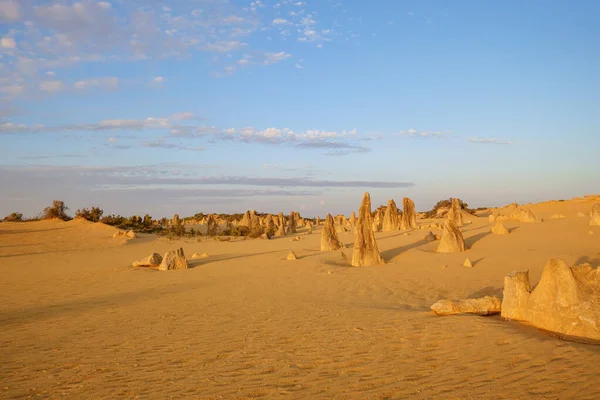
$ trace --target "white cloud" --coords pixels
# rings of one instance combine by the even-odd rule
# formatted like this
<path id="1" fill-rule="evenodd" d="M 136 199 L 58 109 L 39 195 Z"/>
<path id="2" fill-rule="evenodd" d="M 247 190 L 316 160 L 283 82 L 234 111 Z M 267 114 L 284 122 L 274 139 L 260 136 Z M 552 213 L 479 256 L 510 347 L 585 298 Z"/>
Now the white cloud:
<path id="1" fill-rule="evenodd" d="M 238 41 L 219 41 L 212 43 L 206 43 L 201 46 L 201 50 L 213 52 L 222 53 L 239 50 L 247 45 L 246 43 Z"/>
<path id="2" fill-rule="evenodd" d="M 64 88 L 64 86 L 63 82 L 56 80 L 52 80 L 54 81 L 44 81 L 40 84 L 39 89 L 42 91 L 50 93 L 58 92 Z"/>
<path id="3" fill-rule="evenodd" d="M 273 64 L 284 60 L 290 57 L 291 57 L 291 55 L 286 53 L 282 51 L 283 52 L 275 53 L 265 53 L 265 57 L 264 64 L 267 65 Z"/>
<path id="4" fill-rule="evenodd" d="M 16 44 L 15 40 L 11 37 L 2 37 L 4 38 L 0 39 L 0 47 L 8 49 L 14 49 L 17 47 Z"/>
<path id="5" fill-rule="evenodd" d="M 495 139 L 474 138 L 467 138 L 466 140 L 472 143 L 483 144 L 487 144 L 506 145 L 510 145 L 513 143 L 510 141 L 503 141 Z"/>
<path id="6" fill-rule="evenodd" d="M 9 22 L 16 21 L 20 20 L 22 15 L 21 9 L 18 3 L 18 1 L 14 0 L 0 0 L 0 20 Z"/>
<path id="7" fill-rule="evenodd" d="M 10 84 L 12 85 L 8 85 L 4 86 L 0 85 L 0 92 L 9 96 L 17 96 L 23 93 L 25 89 L 26 88 L 22 85 L 16 84 Z"/>
<path id="8" fill-rule="evenodd" d="M 279 18 L 275 18 L 272 23 L 275 25 L 291 25 L 291 22 L 287 21 L 289 20 Z"/>
<path id="9" fill-rule="evenodd" d="M 102 78 L 97 78 L 86 80 L 77 81 L 74 85 L 74 88 L 81 90 L 96 87 L 104 89 L 114 89 L 118 87 L 119 81 L 118 77 L 100 77 Z"/>
<path id="10" fill-rule="evenodd" d="M 158 77 L 154 77 L 151 81 L 151 83 L 156 84 L 162 84 L 165 80 L 165 78 L 161 76 L 156 76 Z"/>
<path id="11" fill-rule="evenodd" d="M 112 6 L 110 3 L 106 2 L 98 2 L 98 5 L 102 8 L 106 9 L 110 9 Z"/>
<path id="12" fill-rule="evenodd" d="M 423 131 L 419 132 L 416 130 L 412 128 L 409 129 L 404 131 L 400 131 L 400 135 L 406 137 L 441 137 L 445 136 L 452 135 L 452 132 L 448 131 Z"/>

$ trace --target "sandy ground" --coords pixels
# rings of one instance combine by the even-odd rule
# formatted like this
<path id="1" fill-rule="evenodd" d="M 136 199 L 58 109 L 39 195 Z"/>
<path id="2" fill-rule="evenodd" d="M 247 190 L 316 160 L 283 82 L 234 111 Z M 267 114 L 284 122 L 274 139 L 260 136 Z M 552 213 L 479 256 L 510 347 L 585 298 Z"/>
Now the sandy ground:
<path id="1" fill-rule="evenodd" d="M 544 332 L 496 317 L 461 316 L 437 317 L 428 308 L 439 299 L 501 295 L 504 275 L 516 269 L 528 269 L 535 284 L 548 257 L 561 257 L 571 264 L 587 262 L 600 266 L 600 227 L 588 227 L 588 220 L 575 214 L 590 211 L 591 201 L 546 202 L 529 207 L 546 222 L 530 224 L 506 221 L 512 232 L 509 236 L 490 235 L 487 218 L 469 217 L 472 223 L 463 229 L 469 250 L 462 254 L 435 254 L 436 244 L 422 240 L 428 230 L 416 230 L 405 236 L 399 232 L 375 234 L 386 266 L 356 268 L 348 267 L 339 252 L 319 253 L 320 227 L 297 243 L 287 238 L 225 242 L 188 240 L 174 241 L 146 234 L 132 241 L 111 238 L 114 228 L 82 221 L 51 221 L 0 224 L 0 398 L 143 399 L 191 398 L 196 399 L 405 399 L 600 399 L 600 346 L 560 340 Z M 132 262 L 155 251 L 160 253 L 183 246 L 189 259 L 194 252 L 210 254 L 209 259 L 191 260 L 189 270 L 163 272 L 130 266 Z M 355 236 L 340 233 L 341 240 L 349 246 Z M 284 260 L 291 249 L 300 257 L 295 261 Z M 475 263 L 472 269 L 461 266 L 467 256 Z M 557 212 L 567 219 L 548 219 Z M 343 252 L 351 258 L 350 247 Z"/>

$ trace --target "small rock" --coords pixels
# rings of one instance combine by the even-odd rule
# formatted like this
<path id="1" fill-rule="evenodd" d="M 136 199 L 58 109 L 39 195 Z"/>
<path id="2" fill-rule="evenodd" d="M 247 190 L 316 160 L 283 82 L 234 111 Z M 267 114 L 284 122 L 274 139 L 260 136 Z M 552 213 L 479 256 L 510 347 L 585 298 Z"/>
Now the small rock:
<path id="1" fill-rule="evenodd" d="M 469 259 L 468 257 L 464 262 L 463 265 L 465 267 L 471 268 L 473 267 L 472 263 Z"/>
<path id="2" fill-rule="evenodd" d="M 562 214 L 555 214 L 551 216 L 551 219 L 562 219 L 566 218 L 566 216 Z"/>
<path id="3" fill-rule="evenodd" d="M 137 234 L 132 230 L 129 230 L 126 234 L 127 237 L 133 239 L 133 238 L 137 238 Z"/>
<path id="4" fill-rule="evenodd" d="M 444 316 L 462 313 L 470 313 L 478 315 L 487 315 L 501 313 L 501 301 L 498 297 L 492 296 L 486 296 L 482 298 L 453 301 L 447 300 L 440 300 L 431 306 L 431 309 L 438 315 Z"/>
<path id="5" fill-rule="evenodd" d="M 290 252 L 287 256 L 287 260 L 297 260 L 297 257 L 294 251 Z"/>
<path id="6" fill-rule="evenodd" d="M 267 233 L 263 233 L 260 237 L 260 239 L 265 240 L 269 240 L 270 238 L 268 234 Z"/>
<path id="7" fill-rule="evenodd" d="M 206 252 L 201 254 L 195 253 L 192 256 L 193 259 L 197 259 L 208 258 L 209 256 Z"/>
<path id="8" fill-rule="evenodd" d="M 493 234 L 509 234 L 510 232 L 506 226 L 506 225 L 499 221 L 491 228 L 492 235 Z"/>
<path id="9" fill-rule="evenodd" d="M 429 232 L 424 238 L 425 241 L 430 241 L 428 242 L 435 241 L 437 240 L 436 234 L 435 236 L 430 230 Z"/>
<path id="10" fill-rule="evenodd" d="M 595 233 L 591 230 L 589 230 L 588 233 L 588 235 L 592 235 Z"/>
<path id="11" fill-rule="evenodd" d="M 133 266 L 137 267 L 140 266 L 145 266 L 156 267 L 160 265 L 162 261 L 162 257 L 160 254 L 156 253 L 152 253 L 151 255 L 142 259 L 138 261 L 133 262 Z"/>
<path id="12" fill-rule="evenodd" d="M 303 239 L 299 236 L 295 236 L 291 241 L 293 242 L 302 240 Z"/>

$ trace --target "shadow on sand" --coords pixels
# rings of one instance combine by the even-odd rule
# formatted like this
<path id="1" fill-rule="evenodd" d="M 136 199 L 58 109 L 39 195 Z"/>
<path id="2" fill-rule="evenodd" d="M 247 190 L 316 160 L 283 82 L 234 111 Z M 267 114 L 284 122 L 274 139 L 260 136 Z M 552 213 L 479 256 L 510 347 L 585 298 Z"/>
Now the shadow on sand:
<path id="1" fill-rule="evenodd" d="M 430 242 L 424 239 L 416 242 L 405 246 L 402 246 L 381 252 L 381 255 L 386 262 L 390 262 L 392 260 L 397 256 L 402 253 L 407 251 L 421 246 Z"/>

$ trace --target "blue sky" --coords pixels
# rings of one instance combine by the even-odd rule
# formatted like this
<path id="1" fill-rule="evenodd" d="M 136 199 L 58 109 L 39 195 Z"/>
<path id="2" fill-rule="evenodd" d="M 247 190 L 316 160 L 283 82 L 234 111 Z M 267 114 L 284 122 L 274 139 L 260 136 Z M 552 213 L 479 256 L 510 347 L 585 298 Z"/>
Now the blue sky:
<path id="1" fill-rule="evenodd" d="M 369 190 L 375 205 L 406 196 L 415 199 L 417 210 L 426 210 L 442 198 L 459 197 L 474 207 L 565 198 L 600 192 L 600 51 L 600 26 L 597 22 L 600 6 L 597 1 L 307 1 L 148 0 L 66 1 L 0 0 L 0 216 L 17 210 L 33 216 L 54 199 L 62 199 L 72 210 L 99 205 L 106 213 L 167 215 L 203 212 L 239 212 L 248 209 L 270 212 L 297 210 L 309 216 L 352 211 L 358 207 L 362 193 Z"/>

